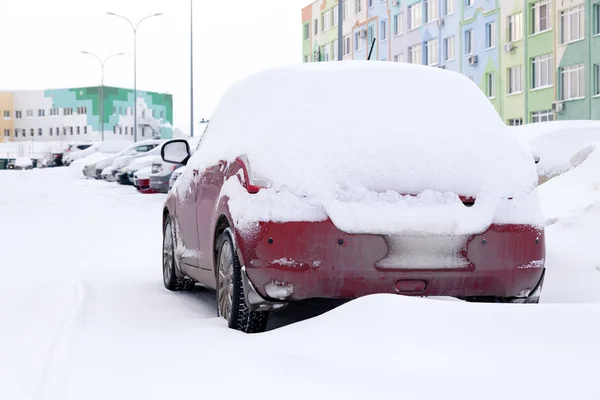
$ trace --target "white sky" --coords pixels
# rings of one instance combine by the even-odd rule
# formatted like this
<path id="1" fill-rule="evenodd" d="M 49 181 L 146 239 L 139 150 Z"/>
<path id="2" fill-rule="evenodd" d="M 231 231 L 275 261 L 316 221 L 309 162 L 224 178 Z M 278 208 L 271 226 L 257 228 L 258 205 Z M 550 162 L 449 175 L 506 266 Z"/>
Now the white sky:
<path id="1" fill-rule="evenodd" d="M 150 19 L 142 23 L 138 32 L 138 70 L 137 89 L 172 93 L 174 97 L 174 125 L 188 131 L 190 98 L 189 39 L 189 0 L 0 0 L 0 90 L 42 89 L 99 85 L 101 73 L 99 61 L 81 53 L 82 49 L 94 53 L 103 58 L 113 53 L 126 52 L 125 56 L 110 60 L 105 67 L 105 85 L 133 88 L 133 32 L 125 20 L 104 15 L 108 11 L 124 15 L 135 22 L 150 13 L 165 12 L 164 16 Z M 210 116 L 224 92 L 230 85 L 249 74 L 275 66 L 301 62 L 301 10 L 313 0 L 194 0 L 194 26 L 195 120 Z"/>

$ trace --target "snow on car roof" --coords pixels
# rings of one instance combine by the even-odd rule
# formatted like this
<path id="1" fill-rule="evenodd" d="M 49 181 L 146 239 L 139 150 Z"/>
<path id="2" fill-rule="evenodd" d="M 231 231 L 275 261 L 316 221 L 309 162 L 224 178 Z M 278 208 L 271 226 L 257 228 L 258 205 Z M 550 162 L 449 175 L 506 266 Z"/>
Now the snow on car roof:
<path id="1" fill-rule="evenodd" d="M 428 190 L 471 196 L 480 196 L 493 191 L 504 196 L 532 190 L 538 178 L 530 155 L 518 144 L 483 93 L 471 80 L 460 74 L 440 69 L 401 63 L 353 61 L 349 62 L 313 63 L 277 68 L 251 76 L 229 89 L 219 104 L 203 137 L 199 148 L 189 162 L 196 169 L 203 170 L 221 159 L 232 160 L 242 154 L 247 154 L 254 179 L 267 181 L 276 189 L 286 188 L 296 194 L 317 198 L 322 205 L 329 200 L 346 205 L 382 200 L 378 195 L 392 191 L 401 194 L 418 194 Z M 338 208 L 331 206 L 327 215 L 337 214 Z M 188 172 L 182 178 L 191 179 Z"/>

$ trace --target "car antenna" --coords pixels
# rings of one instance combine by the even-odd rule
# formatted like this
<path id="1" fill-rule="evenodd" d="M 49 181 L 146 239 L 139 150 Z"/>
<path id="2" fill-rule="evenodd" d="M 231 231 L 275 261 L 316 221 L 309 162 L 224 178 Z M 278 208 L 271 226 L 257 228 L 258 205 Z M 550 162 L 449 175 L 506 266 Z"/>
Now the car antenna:
<path id="1" fill-rule="evenodd" d="M 372 52 L 375 44 L 376 38 L 373 38 L 370 51 L 369 52 L 367 60 L 370 60 L 371 58 Z"/>

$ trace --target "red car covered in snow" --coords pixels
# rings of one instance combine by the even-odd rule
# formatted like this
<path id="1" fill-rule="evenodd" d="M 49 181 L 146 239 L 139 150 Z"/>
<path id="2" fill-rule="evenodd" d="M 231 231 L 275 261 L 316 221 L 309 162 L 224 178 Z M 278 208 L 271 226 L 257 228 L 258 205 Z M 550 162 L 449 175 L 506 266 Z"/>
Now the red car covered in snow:
<path id="1" fill-rule="evenodd" d="M 439 69 L 406 64 L 352 61 L 284 67 L 254 75 L 232 87 L 222 99 L 192 157 L 188 142 L 174 139 L 163 146 L 162 157 L 166 162 L 186 164 L 186 170 L 169 192 L 163 211 L 163 279 L 168 290 L 184 290 L 197 282 L 216 290 L 219 315 L 227 320 L 230 327 L 246 332 L 264 331 L 270 312 L 294 301 L 313 298 L 349 299 L 376 293 L 391 293 L 416 296 L 451 296 L 470 301 L 535 303 L 539 300 L 544 274 L 545 247 L 543 221 L 535 189 L 538 176 L 530 154 L 520 147 L 478 87 L 462 75 Z M 366 82 L 355 99 L 349 82 Z"/>

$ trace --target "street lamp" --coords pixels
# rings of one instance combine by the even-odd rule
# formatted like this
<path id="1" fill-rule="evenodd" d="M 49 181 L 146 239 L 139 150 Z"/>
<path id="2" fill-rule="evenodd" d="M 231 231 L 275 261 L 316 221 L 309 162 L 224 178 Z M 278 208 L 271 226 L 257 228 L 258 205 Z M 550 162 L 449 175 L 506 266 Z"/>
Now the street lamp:
<path id="1" fill-rule="evenodd" d="M 107 61 L 115 57 L 124 55 L 124 53 L 120 53 L 114 54 L 109 56 L 103 60 L 101 58 L 94 54 L 86 51 L 82 51 L 83 54 L 89 55 L 95 58 L 100 62 L 102 71 L 101 80 L 101 86 L 99 95 L 100 107 L 101 130 L 102 136 L 102 141 L 104 141 L 104 68 Z"/>
<path id="2" fill-rule="evenodd" d="M 146 16 L 140 20 L 135 24 L 129 19 L 122 15 L 110 12 L 108 12 L 105 14 L 112 16 L 124 19 L 129 23 L 133 31 L 134 35 L 134 105 L 133 109 L 134 115 L 134 142 L 137 142 L 137 30 L 140 24 L 144 21 L 150 18 L 165 15 L 162 13 L 158 13 Z"/>

